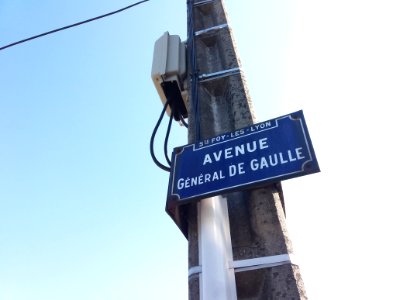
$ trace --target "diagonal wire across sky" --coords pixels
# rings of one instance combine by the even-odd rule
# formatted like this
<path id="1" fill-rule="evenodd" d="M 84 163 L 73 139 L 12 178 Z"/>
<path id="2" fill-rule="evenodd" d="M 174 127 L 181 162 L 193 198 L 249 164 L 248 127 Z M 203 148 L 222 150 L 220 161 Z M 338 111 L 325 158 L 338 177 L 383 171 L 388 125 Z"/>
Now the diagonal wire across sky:
<path id="1" fill-rule="evenodd" d="M 65 30 L 82 25 L 88 23 L 119 13 L 146 2 L 151 1 L 149 0 L 143 0 L 141 1 L 140 1 L 122 8 L 102 15 L 95 17 L 82 21 L 69 25 L 52 30 L 43 33 L 27 38 L 9 44 L 4 46 L 0 47 L 0 51 L 32 40 L 61 31 Z"/>

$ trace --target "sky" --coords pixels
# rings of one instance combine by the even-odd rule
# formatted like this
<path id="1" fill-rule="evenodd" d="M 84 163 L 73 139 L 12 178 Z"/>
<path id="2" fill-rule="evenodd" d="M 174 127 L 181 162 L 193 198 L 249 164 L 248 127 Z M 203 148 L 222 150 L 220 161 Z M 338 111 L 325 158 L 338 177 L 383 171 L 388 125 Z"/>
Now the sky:
<path id="1" fill-rule="evenodd" d="M 0 300 L 67 300 L 187 299 L 187 241 L 164 211 L 169 174 L 153 164 L 149 151 L 149 139 L 162 107 L 150 77 L 154 42 L 166 31 L 186 39 L 186 1 L 170 0 L 152 0 L 117 15 L 0 51 Z M 398 296 L 399 242 L 398 192 L 399 147 L 397 111 L 400 94 L 400 4 L 394 0 L 353 0 L 321 1 L 313 0 L 247 1 L 225 0 L 257 118 L 259 122 L 303 109 L 322 173 L 283 181 L 289 232 L 309 299 L 394 299 Z M 112 11 L 133 3 L 125 0 L 43 1 L 0 0 L 0 47 L 21 39 Z M 171 135 L 170 148 L 187 144 L 186 128 L 174 124 Z M 156 145 L 159 156 L 166 125 L 164 121 Z"/>

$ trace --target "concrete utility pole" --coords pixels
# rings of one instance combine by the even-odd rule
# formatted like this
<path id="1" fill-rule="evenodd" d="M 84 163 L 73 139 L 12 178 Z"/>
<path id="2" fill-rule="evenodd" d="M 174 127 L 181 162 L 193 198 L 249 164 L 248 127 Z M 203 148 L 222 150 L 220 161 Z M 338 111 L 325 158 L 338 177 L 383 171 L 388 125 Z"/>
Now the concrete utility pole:
<path id="1" fill-rule="evenodd" d="M 187 221 L 187 232 L 189 243 L 189 300 L 257 299 L 307 299 L 298 267 L 291 259 L 292 247 L 287 233 L 283 203 L 283 196 L 280 184 L 273 184 L 260 189 L 242 191 L 205 199 L 193 204 L 189 204 L 184 208 Z M 231 29 L 228 24 L 223 0 L 188 0 L 188 30 L 189 88 L 191 92 L 189 99 L 189 139 L 190 143 L 254 124 L 254 113 L 236 52 Z"/>

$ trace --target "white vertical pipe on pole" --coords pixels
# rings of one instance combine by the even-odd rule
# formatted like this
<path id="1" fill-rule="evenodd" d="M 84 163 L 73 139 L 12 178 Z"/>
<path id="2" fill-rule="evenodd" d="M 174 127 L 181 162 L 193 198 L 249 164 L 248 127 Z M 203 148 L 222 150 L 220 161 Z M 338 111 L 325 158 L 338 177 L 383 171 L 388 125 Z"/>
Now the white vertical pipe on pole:
<path id="1" fill-rule="evenodd" d="M 200 299 L 205 300 L 236 300 L 236 286 L 234 270 L 231 266 L 233 260 L 230 231 L 227 203 L 227 199 L 221 196 L 207 198 L 200 201 L 198 205 L 199 213 L 199 235 L 200 243 L 199 248 L 200 264 L 202 268 L 202 273 L 200 277 Z"/>

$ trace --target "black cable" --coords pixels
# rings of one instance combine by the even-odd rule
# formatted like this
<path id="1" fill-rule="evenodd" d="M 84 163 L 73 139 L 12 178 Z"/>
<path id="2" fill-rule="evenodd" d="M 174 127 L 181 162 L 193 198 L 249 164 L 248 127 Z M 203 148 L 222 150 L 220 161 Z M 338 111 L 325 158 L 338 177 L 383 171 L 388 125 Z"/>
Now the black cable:
<path id="1" fill-rule="evenodd" d="M 150 150 L 151 156 L 155 164 L 160 168 L 168 172 L 172 171 L 171 170 L 171 168 L 166 166 L 159 162 L 154 153 L 154 142 L 155 136 L 163 118 L 168 105 L 169 105 L 169 100 L 167 100 L 162 111 L 160 116 L 154 129 L 150 140 Z"/>
<path id="2" fill-rule="evenodd" d="M 193 0 L 190 0 L 187 2 L 188 6 L 187 10 L 188 12 L 188 47 L 189 57 L 191 64 L 191 98 L 193 105 L 193 110 L 195 129 L 194 127 L 195 133 L 195 141 L 198 142 L 201 138 L 200 115 L 199 103 L 198 94 L 198 75 L 196 54 L 195 35 L 193 19 L 193 8 L 194 4 Z"/>
<path id="3" fill-rule="evenodd" d="M 171 129 L 172 122 L 173 118 L 173 114 L 171 111 L 171 113 L 167 130 L 166 136 L 164 142 L 164 153 L 167 163 L 168 161 L 169 166 L 171 166 L 171 161 L 168 154 L 168 141 Z"/>
<path id="4" fill-rule="evenodd" d="M 188 123 L 187 123 L 182 115 L 180 115 L 180 120 L 183 125 L 187 128 L 188 128 Z"/>
<path id="5" fill-rule="evenodd" d="M 118 13 L 133 7 L 148 1 L 151 1 L 149 0 L 143 0 L 130 5 L 112 12 L 108 13 L 89 19 L 76 23 L 56 29 L 47 32 L 34 36 L 9 44 L 4 46 L 0 47 L 0 51 L 13 46 L 27 42 L 56 32 L 64 30 L 81 25 L 87 23 L 106 17 L 110 16 L 114 14 Z"/>

